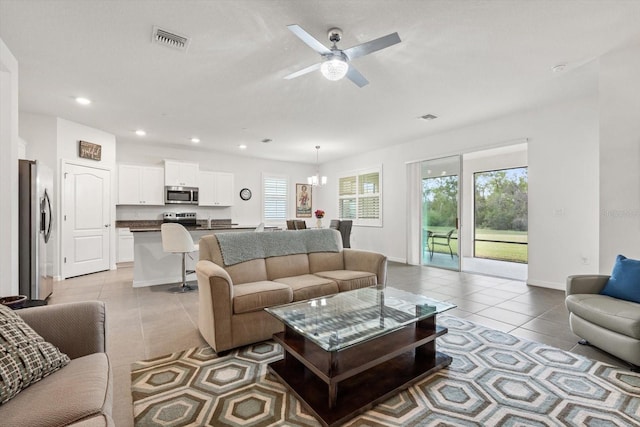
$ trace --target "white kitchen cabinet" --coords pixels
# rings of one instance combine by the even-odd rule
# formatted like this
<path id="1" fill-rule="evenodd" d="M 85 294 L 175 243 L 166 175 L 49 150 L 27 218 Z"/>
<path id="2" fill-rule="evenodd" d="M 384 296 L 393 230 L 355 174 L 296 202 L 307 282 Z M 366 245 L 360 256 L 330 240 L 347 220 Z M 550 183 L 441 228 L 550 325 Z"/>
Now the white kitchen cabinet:
<path id="1" fill-rule="evenodd" d="M 198 187 L 198 180 L 199 166 L 197 163 L 193 163 L 169 160 L 164 161 L 165 166 L 164 171 L 165 175 L 164 177 L 165 185 L 169 186 Z"/>
<path id="2" fill-rule="evenodd" d="M 161 167 L 155 167 L 121 164 L 118 167 L 118 205 L 164 205 L 164 169 Z"/>
<path id="3" fill-rule="evenodd" d="M 234 176 L 232 173 L 207 171 L 200 171 L 199 176 L 199 206 L 232 206 L 234 199 Z"/>
<path id="4" fill-rule="evenodd" d="M 134 245 L 133 234 L 129 228 L 118 228 L 117 258 L 117 263 L 126 262 L 130 262 L 134 261 Z"/>

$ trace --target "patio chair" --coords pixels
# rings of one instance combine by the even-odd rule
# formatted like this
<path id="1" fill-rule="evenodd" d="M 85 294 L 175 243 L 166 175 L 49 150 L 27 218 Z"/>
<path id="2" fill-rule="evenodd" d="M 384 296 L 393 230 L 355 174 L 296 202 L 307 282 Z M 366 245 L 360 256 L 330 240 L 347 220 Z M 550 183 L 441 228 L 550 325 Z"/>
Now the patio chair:
<path id="1" fill-rule="evenodd" d="M 430 259 L 433 259 L 434 250 L 436 245 L 448 247 L 452 259 L 454 258 L 452 248 L 450 244 L 452 235 L 455 230 L 454 228 L 445 234 L 441 234 L 435 233 L 429 231 L 428 236 L 431 240 L 430 255 Z M 434 239 L 446 239 L 446 242 L 437 241 Z"/>

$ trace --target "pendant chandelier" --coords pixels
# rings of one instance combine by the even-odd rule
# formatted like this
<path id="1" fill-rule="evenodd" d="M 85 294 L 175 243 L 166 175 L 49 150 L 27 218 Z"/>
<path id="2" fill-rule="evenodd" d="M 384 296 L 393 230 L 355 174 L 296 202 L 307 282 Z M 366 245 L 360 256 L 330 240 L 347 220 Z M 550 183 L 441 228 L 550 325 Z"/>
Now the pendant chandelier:
<path id="1" fill-rule="evenodd" d="M 324 186 L 327 182 L 327 176 L 320 176 L 319 169 L 319 153 L 320 145 L 315 146 L 316 150 L 316 175 L 307 177 L 308 185 L 315 187 Z"/>

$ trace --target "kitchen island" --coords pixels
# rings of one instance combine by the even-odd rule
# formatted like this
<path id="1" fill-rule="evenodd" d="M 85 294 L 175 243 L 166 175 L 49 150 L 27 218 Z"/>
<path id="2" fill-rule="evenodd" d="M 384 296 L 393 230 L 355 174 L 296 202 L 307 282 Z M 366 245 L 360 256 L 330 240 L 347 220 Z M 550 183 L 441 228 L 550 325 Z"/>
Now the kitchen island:
<path id="1" fill-rule="evenodd" d="M 180 283 L 182 279 L 181 274 L 181 268 L 182 258 L 180 254 L 168 253 L 163 251 L 160 224 L 140 227 L 130 227 L 134 240 L 133 287 L 141 287 Z M 197 245 L 202 236 L 214 233 L 245 231 L 252 231 L 256 228 L 230 225 L 206 227 L 202 226 L 186 227 Z M 199 258 L 199 254 L 196 250 L 186 257 L 187 270 L 195 270 L 195 265 Z M 195 274 L 187 278 L 195 281 Z M 277 230 L 277 227 L 268 227 L 269 230 Z"/>

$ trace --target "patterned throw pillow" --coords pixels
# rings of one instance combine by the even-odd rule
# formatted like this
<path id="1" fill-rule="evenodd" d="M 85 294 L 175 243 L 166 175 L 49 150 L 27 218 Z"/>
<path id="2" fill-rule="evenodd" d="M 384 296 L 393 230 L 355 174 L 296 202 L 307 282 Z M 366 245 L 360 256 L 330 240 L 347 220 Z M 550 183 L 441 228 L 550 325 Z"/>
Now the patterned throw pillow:
<path id="1" fill-rule="evenodd" d="M 0 304 L 0 405 L 8 401 L 29 385 L 36 382 L 57 370 L 67 365 L 70 361 L 69 357 L 53 345 L 47 342 L 29 326 L 12 309 Z"/>

